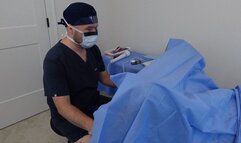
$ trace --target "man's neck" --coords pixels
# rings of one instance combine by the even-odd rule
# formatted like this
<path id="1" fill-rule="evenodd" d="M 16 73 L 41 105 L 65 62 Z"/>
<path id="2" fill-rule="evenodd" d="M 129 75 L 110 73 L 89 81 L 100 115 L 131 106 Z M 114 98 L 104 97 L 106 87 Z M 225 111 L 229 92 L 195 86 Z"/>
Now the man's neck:
<path id="1" fill-rule="evenodd" d="M 60 42 L 65 45 L 72 50 L 77 54 L 85 61 L 86 61 L 86 49 L 82 47 L 81 46 L 74 43 L 70 40 L 68 38 L 64 37 Z"/>
<path id="2" fill-rule="evenodd" d="M 79 45 L 78 45 L 74 43 L 70 40 L 68 38 L 64 37 L 60 42 L 62 43 L 71 49 L 75 51 L 85 51 L 85 49 Z"/>

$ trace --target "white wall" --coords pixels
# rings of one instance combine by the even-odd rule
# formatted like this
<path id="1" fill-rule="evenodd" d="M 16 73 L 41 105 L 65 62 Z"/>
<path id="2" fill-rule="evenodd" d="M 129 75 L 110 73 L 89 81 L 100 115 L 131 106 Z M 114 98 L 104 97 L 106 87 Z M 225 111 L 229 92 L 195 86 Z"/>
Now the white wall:
<path id="1" fill-rule="evenodd" d="M 241 1 L 235 0 L 201 0 L 134 0 L 101 0 L 96 1 L 92 0 L 84 0 L 95 6 L 98 12 L 100 24 L 99 32 L 100 32 L 99 46 L 104 50 L 114 48 L 119 45 L 122 46 L 128 46 L 137 51 L 149 54 L 158 55 L 162 53 L 169 38 L 179 38 L 184 39 L 191 43 L 205 58 L 207 63 L 206 71 L 218 84 L 220 86 L 230 88 L 241 83 L 241 19 L 240 15 L 241 11 L 240 7 Z M 61 5 L 57 5 L 58 9 Z"/>

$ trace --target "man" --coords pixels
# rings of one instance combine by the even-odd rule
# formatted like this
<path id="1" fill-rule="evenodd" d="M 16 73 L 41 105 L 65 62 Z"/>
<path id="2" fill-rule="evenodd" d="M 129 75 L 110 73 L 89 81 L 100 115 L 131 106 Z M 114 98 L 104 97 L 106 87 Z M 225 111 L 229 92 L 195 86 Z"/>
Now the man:
<path id="1" fill-rule="evenodd" d="M 91 5 L 84 3 L 78 2 L 70 4 L 65 10 L 64 9 L 62 22 L 66 27 L 67 32 L 65 37 L 58 42 L 54 47 L 50 49 L 45 58 L 44 63 L 44 78 L 43 76 L 45 95 L 47 96 L 47 100 L 51 113 L 51 119 L 53 124 L 63 135 L 67 137 L 69 141 L 77 143 L 83 142 L 87 142 L 91 135 L 91 131 L 93 124 L 93 113 L 100 105 L 99 101 L 102 97 L 97 90 L 98 81 L 99 81 L 108 86 L 115 87 L 114 83 L 110 80 L 110 76 L 105 70 L 103 62 L 99 48 L 95 45 L 97 36 L 97 15 L 95 10 Z"/>

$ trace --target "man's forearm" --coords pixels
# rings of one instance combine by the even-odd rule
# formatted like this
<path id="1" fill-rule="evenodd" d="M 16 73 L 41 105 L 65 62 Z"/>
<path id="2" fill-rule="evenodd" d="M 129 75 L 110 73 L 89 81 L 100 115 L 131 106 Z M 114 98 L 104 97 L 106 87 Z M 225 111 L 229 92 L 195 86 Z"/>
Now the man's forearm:
<path id="1" fill-rule="evenodd" d="M 109 74 L 105 71 L 104 71 L 100 73 L 100 79 L 101 83 L 103 83 L 105 85 L 115 88 L 116 86 L 114 83 L 111 79 Z"/>
<path id="2" fill-rule="evenodd" d="M 89 132 L 91 132 L 93 124 L 93 119 L 88 116 L 81 111 L 79 109 L 72 105 L 69 105 L 65 106 L 65 107 L 58 110 L 59 114 L 60 114 L 66 119 L 73 124 L 79 127 L 88 131 Z"/>

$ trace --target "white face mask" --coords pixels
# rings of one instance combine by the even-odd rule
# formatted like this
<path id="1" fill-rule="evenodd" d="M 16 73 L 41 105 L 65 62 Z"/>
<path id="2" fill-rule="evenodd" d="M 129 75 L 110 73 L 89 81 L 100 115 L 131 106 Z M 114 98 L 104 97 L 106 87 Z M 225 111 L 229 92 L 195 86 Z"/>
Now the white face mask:
<path id="1" fill-rule="evenodd" d="M 85 33 L 72 26 L 68 24 L 68 26 L 69 26 L 76 31 L 82 34 L 83 34 L 81 42 L 82 41 L 81 43 L 76 42 L 75 40 L 67 35 L 66 36 L 67 38 L 77 45 L 79 45 L 84 48 L 90 48 L 94 46 L 95 44 L 96 46 L 97 41 L 97 37 L 99 36 L 95 35 L 85 36 L 84 34 Z"/>
<path id="2" fill-rule="evenodd" d="M 97 35 L 85 36 L 83 34 L 83 39 L 81 40 L 83 40 L 81 44 L 82 47 L 85 48 L 90 48 L 97 44 L 97 38 L 98 36 Z"/>

